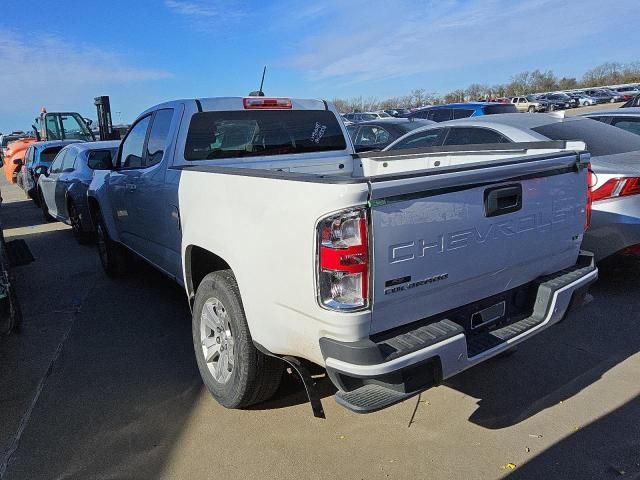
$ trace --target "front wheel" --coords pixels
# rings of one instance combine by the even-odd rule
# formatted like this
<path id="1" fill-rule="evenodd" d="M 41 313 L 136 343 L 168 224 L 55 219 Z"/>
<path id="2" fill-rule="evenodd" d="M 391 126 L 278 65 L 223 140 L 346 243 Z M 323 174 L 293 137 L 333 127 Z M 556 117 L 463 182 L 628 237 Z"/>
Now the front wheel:
<path id="1" fill-rule="evenodd" d="M 104 270 L 108 276 L 113 277 L 121 276 L 126 273 L 128 261 L 128 257 L 127 253 L 122 246 L 110 238 L 104 221 L 99 211 L 96 215 L 96 234 L 99 257 Z"/>
<path id="2" fill-rule="evenodd" d="M 41 191 L 40 190 L 39 195 L 40 195 L 39 202 L 42 212 L 44 220 L 48 222 L 51 222 L 55 220 L 49 213 L 47 205 L 43 195 Z"/>
<path id="3" fill-rule="evenodd" d="M 274 395 L 280 384 L 283 371 L 283 364 L 279 359 L 263 354 L 254 346 L 245 315 L 237 283 L 230 269 L 207 274 L 198 287 L 193 308 L 192 325 L 192 332 L 195 354 L 200 374 L 206 387 L 218 402 L 228 408 L 241 408 L 265 401 Z"/>
<path id="4" fill-rule="evenodd" d="M 72 230 L 74 236 L 77 242 L 81 244 L 85 244 L 90 242 L 91 238 L 91 234 L 83 229 L 80 215 L 76 206 L 73 201 L 69 201 L 68 208 L 69 220 Z"/>

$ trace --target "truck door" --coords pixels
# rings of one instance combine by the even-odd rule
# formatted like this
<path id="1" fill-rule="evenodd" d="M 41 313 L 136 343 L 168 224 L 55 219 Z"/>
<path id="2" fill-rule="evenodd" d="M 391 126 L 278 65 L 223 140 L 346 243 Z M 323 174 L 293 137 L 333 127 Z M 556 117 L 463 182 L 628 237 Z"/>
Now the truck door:
<path id="1" fill-rule="evenodd" d="M 142 254 L 156 265 L 176 278 L 181 279 L 181 235 L 177 196 L 179 176 L 177 172 L 166 170 L 172 157 L 175 136 L 170 133 L 176 130 L 182 107 L 177 109 L 169 108 L 157 110 L 153 115 L 149 134 L 146 142 L 142 168 L 136 180 L 136 189 L 133 195 L 139 216 L 133 227 L 133 234 L 140 239 Z"/>
<path id="2" fill-rule="evenodd" d="M 138 207 L 135 201 L 135 196 L 137 185 L 137 180 L 143 166 L 144 150 L 151 119 L 150 114 L 136 121 L 123 141 L 116 164 L 116 169 L 111 172 L 108 187 L 113 209 L 113 217 L 120 241 L 135 251 L 140 252 L 141 244 L 135 233 L 136 231 L 135 224 L 139 217 Z"/>

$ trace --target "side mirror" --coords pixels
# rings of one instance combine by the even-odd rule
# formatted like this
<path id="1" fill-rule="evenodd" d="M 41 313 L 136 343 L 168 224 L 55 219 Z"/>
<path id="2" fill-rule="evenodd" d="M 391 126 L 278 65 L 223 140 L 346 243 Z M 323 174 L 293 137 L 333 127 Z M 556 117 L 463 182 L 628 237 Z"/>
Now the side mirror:
<path id="1" fill-rule="evenodd" d="M 111 155 L 91 155 L 88 161 L 88 167 L 93 170 L 114 170 L 114 167 Z"/>
<path id="2" fill-rule="evenodd" d="M 34 169 L 34 173 L 39 176 L 39 175 L 43 175 L 46 177 L 50 176 L 49 175 L 49 170 L 47 166 L 43 165 L 39 165 Z"/>

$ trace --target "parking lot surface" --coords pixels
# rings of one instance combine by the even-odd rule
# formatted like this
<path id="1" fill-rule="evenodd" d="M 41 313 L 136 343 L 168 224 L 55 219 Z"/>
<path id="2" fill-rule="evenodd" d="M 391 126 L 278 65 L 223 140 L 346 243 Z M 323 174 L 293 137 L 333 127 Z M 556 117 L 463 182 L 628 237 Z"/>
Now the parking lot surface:
<path id="1" fill-rule="evenodd" d="M 356 415 L 336 405 L 329 380 L 318 378 L 327 420 L 314 419 L 297 379 L 288 375 L 275 399 L 249 410 L 229 411 L 217 404 L 203 388 L 192 352 L 190 314 L 183 290 L 142 263 L 128 277 L 114 282 L 103 273 L 94 247 L 77 245 L 68 226 L 45 222 L 40 211 L 13 186 L 1 185 L 4 203 L 0 210 L 7 239 L 25 238 L 36 261 L 16 269 L 18 291 L 24 314 L 22 332 L 0 339 L 0 479 L 93 479 L 306 478 L 382 479 L 393 478 L 466 479 L 577 479 L 640 478 L 640 260 L 622 255 L 601 266 L 600 281 L 591 289 L 595 300 L 562 323 L 523 344 L 513 357 L 490 360 L 415 398 L 380 412 L 367 415 Z"/>

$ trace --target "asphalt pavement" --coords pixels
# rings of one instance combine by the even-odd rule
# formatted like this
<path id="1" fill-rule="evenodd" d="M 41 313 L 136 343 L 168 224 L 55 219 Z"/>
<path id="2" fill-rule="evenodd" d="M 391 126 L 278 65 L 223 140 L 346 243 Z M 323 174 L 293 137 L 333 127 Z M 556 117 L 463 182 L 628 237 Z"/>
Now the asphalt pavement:
<path id="1" fill-rule="evenodd" d="M 21 332 L 0 339 L 0 476 L 3 480 L 72 479 L 389 479 L 640 479 L 640 260 L 620 255 L 601 266 L 601 278 L 592 290 L 594 301 L 555 327 L 524 343 L 512 357 L 490 360 L 413 399 L 375 414 L 357 415 L 337 406 L 330 382 L 321 375 L 317 378 L 328 419 L 314 419 L 300 384 L 289 374 L 274 399 L 249 410 L 231 411 L 219 406 L 203 388 L 192 352 L 189 309 L 182 289 L 142 263 L 125 279 L 111 280 L 103 273 L 94 246 L 77 245 L 68 226 L 44 221 L 41 212 L 14 187 L 1 183 L 4 202 L 0 210 L 7 239 L 25 238 L 36 261 L 16 269 L 18 292 L 25 315 Z"/>

